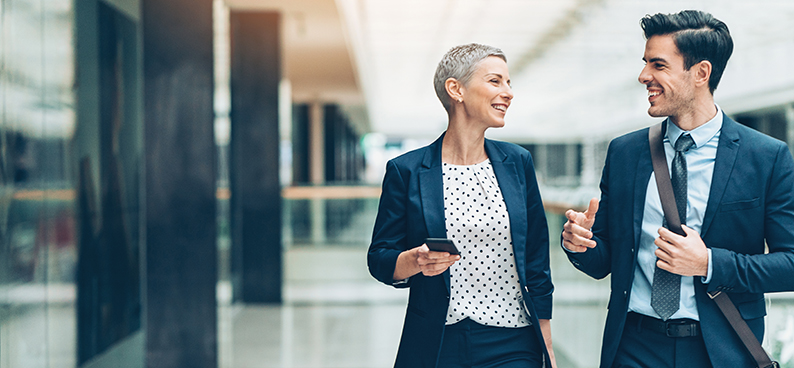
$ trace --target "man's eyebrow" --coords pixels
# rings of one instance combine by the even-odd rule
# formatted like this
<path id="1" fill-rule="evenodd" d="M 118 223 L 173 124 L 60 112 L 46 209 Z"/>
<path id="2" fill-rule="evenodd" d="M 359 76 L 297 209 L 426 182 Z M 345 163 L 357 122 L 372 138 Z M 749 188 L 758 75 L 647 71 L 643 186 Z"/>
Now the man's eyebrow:
<path id="1" fill-rule="evenodd" d="M 661 62 L 662 63 L 667 64 L 667 62 L 664 58 L 656 57 L 655 58 L 651 58 L 650 61 L 646 61 L 644 57 L 643 60 L 644 61 L 651 63 Z"/>

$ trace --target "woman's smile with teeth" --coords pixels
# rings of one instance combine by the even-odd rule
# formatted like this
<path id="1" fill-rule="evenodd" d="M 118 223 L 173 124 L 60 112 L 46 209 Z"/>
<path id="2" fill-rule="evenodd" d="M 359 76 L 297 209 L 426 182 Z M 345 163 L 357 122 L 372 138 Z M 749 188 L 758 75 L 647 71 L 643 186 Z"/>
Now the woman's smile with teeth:
<path id="1" fill-rule="evenodd" d="M 493 105 L 491 106 L 498 110 L 504 112 L 506 112 L 507 107 L 503 105 Z"/>

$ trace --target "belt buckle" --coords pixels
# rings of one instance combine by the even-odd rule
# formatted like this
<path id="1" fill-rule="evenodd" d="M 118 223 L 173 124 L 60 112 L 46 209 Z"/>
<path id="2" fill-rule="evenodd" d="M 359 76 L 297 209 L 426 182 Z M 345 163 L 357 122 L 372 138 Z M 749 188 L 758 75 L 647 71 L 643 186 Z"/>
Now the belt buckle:
<path id="1" fill-rule="evenodd" d="M 693 323 L 686 321 L 677 321 L 673 322 L 668 320 L 665 324 L 665 333 L 667 337 L 671 337 L 675 338 L 680 337 L 690 337 L 695 336 Z M 686 335 L 681 334 L 681 329 L 686 328 Z"/>

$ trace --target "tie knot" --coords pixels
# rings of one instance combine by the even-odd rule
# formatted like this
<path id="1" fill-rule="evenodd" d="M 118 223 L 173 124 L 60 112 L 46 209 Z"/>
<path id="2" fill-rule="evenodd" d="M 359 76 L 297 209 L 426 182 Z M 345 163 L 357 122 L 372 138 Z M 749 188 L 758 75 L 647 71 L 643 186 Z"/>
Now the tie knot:
<path id="1" fill-rule="evenodd" d="M 695 145 L 694 141 L 691 136 L 691 135 L 684 133 L 678 138 L 678 139 L 675 144 L 674 149 L 679 152 L 685 152 Z"/>

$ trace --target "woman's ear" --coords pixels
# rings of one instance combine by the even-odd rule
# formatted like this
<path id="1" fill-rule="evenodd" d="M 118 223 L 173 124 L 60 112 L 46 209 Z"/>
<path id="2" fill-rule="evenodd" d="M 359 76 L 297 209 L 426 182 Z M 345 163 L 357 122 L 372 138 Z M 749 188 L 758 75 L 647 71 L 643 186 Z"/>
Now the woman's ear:
<path id="1" fill-rule="evenodd" d="M 445 82 L 445 88 L 451 100 L 455 101 L 462 102 L 463 96 L 463 92 L 464 88 L 460 82 L 454 78 L 448 78 Z"/>

